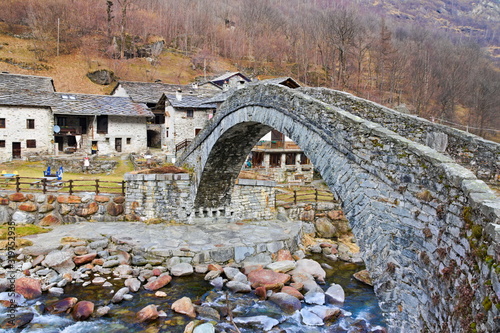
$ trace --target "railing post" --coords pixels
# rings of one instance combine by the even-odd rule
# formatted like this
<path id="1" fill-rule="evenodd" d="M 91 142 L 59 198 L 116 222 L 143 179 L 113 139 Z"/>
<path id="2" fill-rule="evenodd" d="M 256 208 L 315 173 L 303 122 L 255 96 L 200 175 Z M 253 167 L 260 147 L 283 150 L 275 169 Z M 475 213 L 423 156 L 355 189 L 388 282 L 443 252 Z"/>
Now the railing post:
<path id="1" fill-rule="evenodd" d="M 20 177 L 18 174 L 16 177 L 16 192 L 20 192 Z"/>
<path id="2" fill-rule="evenodd" d="M 95 188 L 96 186 L 96 191 L 95 189 L 96 195 L 99 194 L 99 179 L 96 179 L 95 181 L 96 183 Z"/>
<path id="3" fill-rule="evenodd" d="M 294 205 L 298 204 L 297 203 L 297 192 L 298 191 L 294 190 Z"/>
<path id="4" fill-rule="evenodd" d="M 46 186 L 47 184 L 47 180 L 46 178 L 42 178 L 42 192 L 45 194 L 47 190 Z"/>
<path id="5" fill-rule="evenodd" d="M 125 184 L 126 184 L 124 179 L 123 181 L 122 179 L 122 195 L 125 196 Z"/>
<path id="6" fill-rule="evenodd" d="M 69 180 L 69 194 L 72 195 L 73 193 L 73 180 Z"/>
<path id="7" fill-rule="evenodd" d="M 318 191 L 319 190 L 315 189 L 315 201 L 317 204 L 318 200 Z"/>

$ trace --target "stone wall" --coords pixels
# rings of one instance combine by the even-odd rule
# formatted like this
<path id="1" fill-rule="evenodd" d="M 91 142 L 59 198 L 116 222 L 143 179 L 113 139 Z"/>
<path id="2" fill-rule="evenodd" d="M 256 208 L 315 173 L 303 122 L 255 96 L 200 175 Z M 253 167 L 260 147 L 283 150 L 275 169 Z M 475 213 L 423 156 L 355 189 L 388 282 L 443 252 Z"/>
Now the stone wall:
<path id="1" fill-rule="evenodd" d="M 17 224 L 35 224 L 43 226 L 48 226 L 88 221 L 93 221 L 98 222 L 105 221 L 110 222 L 123 220 L 124 204 L 125 198 L 121 196 L 95 195 L 52 195 L 50 194 L 0 193 L 0 222 L 14 222 Z"/>
<path id="2" fill-rule="evenodd" d="M 253 180 L 240 179 L 232 193 L 232 205 L 213 208 L 199 207 L 193 211 L 193 188 L 190 174 L 126 174 L 125 179 L 127 183 L 126 204 L 127 219 L 140 221 L 153 220 L 175 221 L 186 223 L 199 224 L 248 219 L 254 219 L 267 220 L 275 217 L 274 209 L 275 195 L 274 190 L 275 182 L 271 181 Z"/>
<path id="3" fill-rule="evenodd" d="M 436 150 L 447 154 L 459 163 L 472 170 L 479 179 L 500 182 L 500 144 L 490 141 L 469 133 L 429 121 L 419 117 L 398 112 L 371 101 L 360 98 L 345 92 L 322 88 L 309 88 L 305 87 L 297 89 L 326 103 L 336 106 L 353 114 L 383 126 L 410 140 L 426 145 Z"/>
<path id="4" fill-rule="evenodd" d="M 213 120 L 188 148 L 178 163 L 191 165 L 195 170 L 197 202 L 217 207 L 228 201 L 223 193 L 230 193 L 232 186 L 231 179 L 237 175 L 242 162 L 262 133 L 273 128 L 283 133 L 299 145 L 315 166 L 332 192 L 341 200 L 343 210 L 363 253 L 363 258 L 374 282 L 374 287 L 391 332 L 440 331 L 468 331 L 472 324 L 478 332 L 488 332 L 499 326 L 500 290 L 499 274 L 500 256 L 500 198 L 470 171 L 460 166 L 453 160 L 428 147 L 405 138 L 383 127 L 296 91 L 275 85 L 261 84 L 239 90 L 223 103 Z"/>
<path id="5" fill-rule="evenodd" d="M 85 171 L 83 167 L 83 162 L 84 156 L 80 155 L 61 155 L 63 156 L 49 157 L 45 156 L 34 158 L 30 158 L 31 161 L 38 160 L 46 160 L 46 166 L 50 166 L 52 171 L 54 172 L 60 168 L 58 167 L 63 167 L 64 172 L 79 173 L 97 174 L 104 173 L 109 173 L 113 171 L 117 166 L 118 162 L 114 160 L 109 160 L 105 158 L 101 158 L 95 155 L 88 155 L 90 165 Z"/>

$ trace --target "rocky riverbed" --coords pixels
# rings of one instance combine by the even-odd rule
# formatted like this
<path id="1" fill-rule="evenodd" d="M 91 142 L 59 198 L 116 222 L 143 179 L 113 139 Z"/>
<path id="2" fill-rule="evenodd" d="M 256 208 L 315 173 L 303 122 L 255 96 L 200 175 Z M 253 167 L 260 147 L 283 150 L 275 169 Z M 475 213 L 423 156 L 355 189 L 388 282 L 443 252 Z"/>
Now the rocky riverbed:
<path id="1" fill-rule="evenodd" d="M 9 261 L 6 253 L 1 254 L 0 285 L 0 327 L 5 330 L 32 332 L 58 332 L 65 329 L 69 332 L 121 332 L 125 330 L 155 332 L 232 332 L 238 329 L 242 332 L 385 332 L 384 328 L 352 313 L 344 308 L 345 292 L 342 286 L 327 279 L 327 273 L 338 260 L 356 263 L 361 262 L 356 245 L 349 240 L 335 241 L 304 236 L 301 249 L 292 253 L 284 248 L 276 252 L 271 263 L 258 262 L 192 265 L 186 262 L 162 261 L 126 244 L 115 243 L 111 238 L 92 241 L 68 237 L 61 240 L 64 247 L 44 255 L 32 256 L 18 252 L 14 263 Z M 360 279 L 370 284 L 369 277 L 358 273 Z M 182 288 L 183 284 L 189 285 L 188 289 Z M 309 259 L 313 254 L 316 260 Z"/>

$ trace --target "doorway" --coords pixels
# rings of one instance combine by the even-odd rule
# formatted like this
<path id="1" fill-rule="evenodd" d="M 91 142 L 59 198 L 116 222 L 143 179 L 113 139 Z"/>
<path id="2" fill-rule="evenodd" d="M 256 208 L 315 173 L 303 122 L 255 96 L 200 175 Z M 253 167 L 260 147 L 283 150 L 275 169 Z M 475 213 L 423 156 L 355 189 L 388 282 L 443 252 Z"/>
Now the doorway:
<path id="1" fill-rule="evenodd" d="M 13 159 L 20 159 L 21 157 L 21 143 L 19 142 L 12 142 L 12 155 Z"/>
<path id="2" fill-rule="evenodd" d="M 122 138 L 115 138 L 115 150 L 118 152 L 122 152 Z"/>

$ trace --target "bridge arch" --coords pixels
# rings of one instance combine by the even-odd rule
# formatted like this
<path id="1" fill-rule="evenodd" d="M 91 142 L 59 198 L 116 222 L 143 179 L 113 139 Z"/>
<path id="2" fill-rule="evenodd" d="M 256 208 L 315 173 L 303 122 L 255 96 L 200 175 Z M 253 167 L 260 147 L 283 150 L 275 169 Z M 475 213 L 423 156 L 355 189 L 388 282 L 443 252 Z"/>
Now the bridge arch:
<path id="1" fill-rule="evenodd" d="M 467 331 L 472 320 L 486 330 L 495 326 L 496 307 L 480 308 L 485 299 L 498 301 L 500 290 L 491 287 L 493 281 L 498 281 L 498 272 L 481 267 L 485 258 L 477 255 L 476 247 L 487 247 L 492 261 L 498 263 L 500 256 L 500 228 L 499 224 L 500 202 L 495 194 L 469 171 L 458 165 L 452 160 L 427 147 L 404 138 L 385 128 L 303 94 L 281 86 L 266 84 L 252 86 L 238 91 L 224 103 L 209 126 L 203 130 L 177 163 L 194 167 L 194 207 L 219 207 L 229 204 L 231 189 L 246 157 L 256 142 L 271 128 L 279 130 L 297 143 L 311 160 L 329 187 L 342 202 L 343 209 L 362 250 L 364 260 L 374 282 L 374 288 L 391 331 Z M 483 313 L 482 320 L 478 320 L 478 313 Z M 483 286 L 488 280 L 490 287 Z"/>

